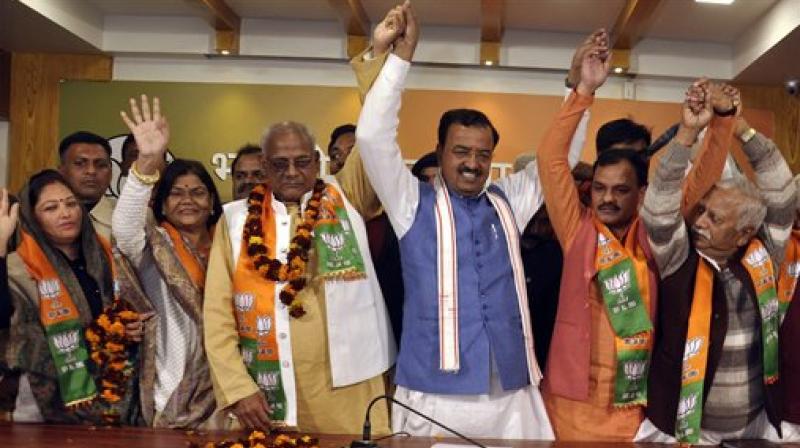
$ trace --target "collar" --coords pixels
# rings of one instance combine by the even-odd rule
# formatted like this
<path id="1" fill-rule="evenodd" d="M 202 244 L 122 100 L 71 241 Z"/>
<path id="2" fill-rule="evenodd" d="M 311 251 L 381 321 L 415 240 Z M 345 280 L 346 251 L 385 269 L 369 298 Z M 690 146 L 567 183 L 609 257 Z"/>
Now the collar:
<path id="1" fill-rule="evenodd" d="M 697 254 L 700 256 L 708 262 L 717 272 L 721 272 L 721 268 L 717 262 L 705 254 L 701 251 L 696 249 Z"/>
<path id="2" fill-rule="evenodd" d="M 288 215 L 288 209 L 285 203 L 281 201 L 277 200 L 273 193 L 271 193 L 271 205 L 274 212 L 281 215 Z M 301 197 L 300 204 L 300 208 L 301 214 L 305 209 L 307 204 L 313 193 L 313 190 L 307 192 Z"/>

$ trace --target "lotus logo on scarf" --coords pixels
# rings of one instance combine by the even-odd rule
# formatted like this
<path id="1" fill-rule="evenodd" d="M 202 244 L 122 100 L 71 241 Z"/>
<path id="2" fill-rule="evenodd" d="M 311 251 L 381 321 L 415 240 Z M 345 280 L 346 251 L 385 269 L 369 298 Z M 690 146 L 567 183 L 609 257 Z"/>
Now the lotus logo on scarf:
<path id="1" fill-rule="evenodd" d="M 278 372 L 259 372 L 257 376 L 257 383 L 261 389 L 269 390 L 277 388 L 279 379 Z"/>
<path id="2" fill-rule="evenodd" d="M 326 245 L 333 251 L 338 251 L 342 249 L 344 245 L 345 241 L 344 236 L 340 234 L 322 234 L 321 236 Z"/>
<path id="3" fill-rule="evenodd" d="M 251 310 L 254 302 L 254 294 L 248 293 L 237 293 L 234 297 L 235 306 L 239 312 L 246 312 Z"/>
<path id="4" fill-rule="evenodd" d="M 754 251 L 746 257 L 746 262 L 751 266 L 755 268 L 763 266 L 769 259 L 769 254 L 763 246 Z"/>
<path id="5" fill-rule="evenodd" d="M 45 299 L 54 299 L 60 295 L 60 285 L 58 279 L 51 279 L 49 280 L 43 280 L 39 282 L 38 286 L 39 292 L 41 297 Z"/>
<path id="6" fill-rule="evenodd" d="M 624 271 L 608 279 L 604 280 L 604 284 L 606 289 L 608 290 L 610 294 L 618 294 L 622 293 L 625 289 L 629 287 L 630 283 L 630 271 Z"/>
<path id="7" fill-rule="evenodd" d="M 678 418 L 681 419 L 686 418 L 686 416 L 694 411 L 697 405 L 698 393 L 693 393 L 686 397 L 680 399 L 678 406 Z"/>
<path id="8" fill-rule="evenodd" d="M 242 349 L 241 352 L 242 357 L 245 364 L 248 365 L 252 364 L 252 363 L 254 359 L 254 351 L 252 350 L 246 349 Z"/>
<path id="9" fill-rule="evenodd" d="M 647 361 L 629 361 L 624 363 L 624 372 L 627 379 L 632 381 L 641 379 L 644 375 L 646 369 Z"/>
<path id="10" fill-rule="evenodd" d="M 694 337 L 686 342 L 685 350 L 684 354 L 683 361 L 685 361 L 695 356 L 699 353 L 703 343 L 703 337 Z"/>
<path id="11" fill-rule="evenodd" d="M 53 343 L 61 354 L 66 354 L 71 352 L 77 349 L 79 341 L 78 338 L 78 331 L 76 330 L 66 332 L 57 334 L 52 337 Z"/>
<path id="12" fill-rule="evenodd" d="M 272 328 L 272 318 L 269 316 L 257 316 L 257 331 L 259 336 L 264 336 L 268 335 Z"/>
<path id="13" fill-rule="evenodd" d="M 790 277 L 797 278 L 800 274 L 800 262 L 794 262 L 796 263 L 792 263 L 787 266 L 787 272 Z"/>

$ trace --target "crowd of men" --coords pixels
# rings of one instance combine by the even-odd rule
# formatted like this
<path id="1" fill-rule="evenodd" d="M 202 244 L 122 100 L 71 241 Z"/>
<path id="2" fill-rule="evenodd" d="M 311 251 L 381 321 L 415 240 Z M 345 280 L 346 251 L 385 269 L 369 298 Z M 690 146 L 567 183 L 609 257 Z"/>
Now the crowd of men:
<path id="1" fill-rule="evenodd" d="M 157 99 L 135 99 L 121 116 L 131 133 L 123 148 L 125 183 L 117 203 L 105 194 L 111 180 L 110 146 L 104 137 L 77 131 L 60 142 L 60 167 L 35 174 L 14 200 L 5 190 L 0 198 L 0 369 L 0 406 L 8 419 L 26 422 L 95 423 L 115 414 L 117 423 L 162 427 L 219 429 L 289 427 L 316 433 L 359 433 L 369 401 L 384 394 L 471 437 L 547 440 L 679 442 L 685 444 L 716 444 L 728 439 L 800 440 L 800 330 L 800 306 L 794 303 L 800 271 L 800 205 L 792 173 L 777 146 L 745 121 L 743 100 L 735 87 L 701 78 L 688 86 L 675 126 L 653 144 L 648 127 L 625 118 L 603 124 L 596 136 L 597 159 L 592 166 L 580 163 L 595 93 L 610 75 L 609 37 L 603 29 L 592 33 L 576 50 L 567 79 L 565 99 L 533 157 L 521 156 L 513 174 L 491 181 L 490 174 L 499 133 L 485 113 L 471 109 L 445 110 L 439 123 L 435 150 L 407 168 L 397 138 L 403 90 L 419 35 L 417 19 L 409 2 L 392 9 L 374 31 L 372 47 L 352 61 L 364 104 L 357 124 L 338 126 L 329 137 L 330 174 L 321 175 L 315 138 L 302 123 L 282 122 L 268 127 L 259 144 L 241 147 L 232 165 L 233 201 L 223 205 L 209 175 L 198 161 L 165 162 L 171 129 Z M 422 436 L 448 435 L 442 428 L 404 407 L 378 403 L 371 414 L 374 433 L 404 432 Z M 123 301 L 136 317 L 122 318 L 118 342 L 128 348 L 121 376 L 105 377 L 106 352 L 95 348 L 98 325 L 113 334 L 114 307 Z M 752 169 L 740 170 L 729 154 L 738 139 Z"/>

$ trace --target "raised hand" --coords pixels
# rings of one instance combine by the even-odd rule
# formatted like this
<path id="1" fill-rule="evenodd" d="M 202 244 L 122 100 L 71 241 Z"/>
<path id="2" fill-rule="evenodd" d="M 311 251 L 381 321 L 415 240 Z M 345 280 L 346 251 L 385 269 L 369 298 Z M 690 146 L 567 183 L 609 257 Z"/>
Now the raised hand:
<path id="1" fill-rule="evenodd" d="M 607 41 L 608 37 L 606 31 L 602 28 L 595 31 L 584 40 L 574 53 L 570 68 L 568 73 L 567 80 L 568 85 L 573 88 L 577 86 L 580 80 L 581 74 L 581 68 L 582 62 L 585 56 L 592 51 L 595 46 L 604 44 L 607 46 Z M 601 59 L 605 59 L 603 56 Z"/>
<path id="2" fill-rule="evenodd" d="M 388 51 L 391 46 L 405 30 L 406 26 L 403 5 L 398 5 L 390 10 L 382 21 L 374 28 L 372 37 L 373 53 L 376 55 L 381 55 Z"/>
<path id="3" fill-rule="evenodd" d="M 607 46 L 601 46 L 595 44 L 589 52 L 585 55 L 581 64 L 581 75 L 580 80 L 576 89 L 581 95 L 592 95 L 599 87 L 603 85 L 607 78 L 610 70 L 610 57 Z"/>
<path id="4" fill-rule="evenodd" d="M 684 146 L 689 147 L 694 144 L 700 132 L 710 121 L 713 115 L 713 111 L 711 103 L 711 94 L 709 90 L 708 81 L 705 79 L 701 79 L 694 82 L 689 88 L 686 93 L 684 102 L 682 107 L 681 120 L 675 140 Z"/>
<path id="5" fill-rule="evenodd" d="M 711 104 L 715 113 L 720 114 L 727 114 L 736 107 L 736 113 L 738 116 L 741 112 L 740 104 L 741 102 L 739 91 L 735 87 L 722 83 L 709 83 L 709 91 L 711 95 Z"/>
<path id="6" fill-rule="evenodd" d="M 0 257 L 5 257 L 7 253 L 8 242 L 16 229 L 18 218 L 19 203 L 17 203 L 10 205 L 8 190 L 2 187 L 0 194 Z"/>
<path id="7" fill-rule="evenodd" d="M 397 56 L 409 62 L 412 60 L 415 49 L 419 39 L 419 26 L 417 18 L 409 0 L 406 0 L 402 7 L 405 20 L 405 28 L 403 33 L 395 40 L 394 52 Z"/>
<path id="8" fill-rule="evenodd" d="M 682 120 L 681 125 L 699 131 L 709 124 L 713 114 L 711 99 L 711 93 L 707 80 L 702 79 L 697 81 L 687 90 L 686 97 L 682 111 Z"/>
<path id="9" fill-rule="evenodd" d="M 170 135 L 169 127 L 166 117 L 162 116 L 160 109 L 160 103 L 158 98 L 154 98 L 152 112 L 146 95 L 141 95 L 141 111 L 135 99 L 130 98 L 130 104 L 132 120 L 125 111 L 121 111 L 121 116 L 135 138 L 139 150 L 139 154 L 136 164 L 137 171 L 145 175 L 154 174 L 163 161 Z"/>

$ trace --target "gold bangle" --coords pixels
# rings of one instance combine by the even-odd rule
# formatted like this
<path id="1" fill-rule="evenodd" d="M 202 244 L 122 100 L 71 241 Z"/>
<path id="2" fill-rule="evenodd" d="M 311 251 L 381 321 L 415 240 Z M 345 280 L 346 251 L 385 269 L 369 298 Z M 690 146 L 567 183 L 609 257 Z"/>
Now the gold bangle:
<path id="1" fill-rule="evenodd" d="M 146 175 L 142 174 L 137 170 L 135 160 L 130 167 L 130 173 L 134 175 L 140 182 L 146 185 L 152 185 L 156 183 L 160 180 L 160 172 L 156 170 L 155 174 L 150 175 Z"/>
<path id="2" fill-rule="evenodd" d="M 749 142 L 756 134 L 757 133 L 755 129 L 751 128 L 748 129 L 748 130 L 743 133 L 740 137 L 740 140 L 745 144 Z"/>

